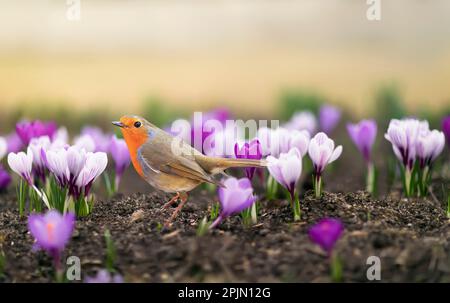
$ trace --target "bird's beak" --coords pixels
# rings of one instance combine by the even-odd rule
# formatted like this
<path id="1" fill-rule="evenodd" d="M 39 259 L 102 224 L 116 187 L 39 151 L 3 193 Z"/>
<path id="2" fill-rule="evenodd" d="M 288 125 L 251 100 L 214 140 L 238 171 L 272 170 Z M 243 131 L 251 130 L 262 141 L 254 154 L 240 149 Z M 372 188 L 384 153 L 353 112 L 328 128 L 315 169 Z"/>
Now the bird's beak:
<path id="1" fill-rule="evenodd" d="M 112 124 L 121 128 L 124 128 L 125 126 L 122 122 L 118 121 L 113 121 Z"/>

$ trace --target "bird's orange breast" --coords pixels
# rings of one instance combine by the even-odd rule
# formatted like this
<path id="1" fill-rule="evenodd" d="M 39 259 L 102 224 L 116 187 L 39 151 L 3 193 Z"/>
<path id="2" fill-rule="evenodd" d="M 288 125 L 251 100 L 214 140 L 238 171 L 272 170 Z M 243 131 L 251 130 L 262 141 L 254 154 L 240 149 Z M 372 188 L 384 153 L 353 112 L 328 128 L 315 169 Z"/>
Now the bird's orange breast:
<path id="1" fill-rule="evenodd" d="M 148 136 L 144 134 L 140 134 L 127 132 L 127 130 L 123 128 L 122 132 L 124 137 L 124 139 L 127 144 L 130 154 L 131 160 L 135 169 L 141 177 L 145 177 L 143 171 L 143 169 L 138 158 L 138 151 L 141 146 L 147 142 L 148 138 Z"/>

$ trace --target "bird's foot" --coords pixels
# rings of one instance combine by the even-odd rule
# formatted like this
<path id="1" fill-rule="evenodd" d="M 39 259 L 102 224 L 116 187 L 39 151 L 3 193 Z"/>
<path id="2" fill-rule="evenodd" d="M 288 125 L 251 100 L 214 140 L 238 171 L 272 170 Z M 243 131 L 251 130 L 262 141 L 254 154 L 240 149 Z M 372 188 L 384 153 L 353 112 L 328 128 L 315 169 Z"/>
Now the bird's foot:
<path id="1" fill-rule="evenodd" d="M 178 196 L 181 201 L 179 205 L 178 205 L 169 219 L 167 219 L 164 225 L 164 228 L 167 229 L 172 225 L 172 223 L 186 203 L 187 201 L 187 194 L 183 193 L 184 194 L 178 194 Z"/>
<path id="2" fill-rule="evenodd" d="M 165 204 L 164 205 L 161 209 L 162 210 L 168 209 L 170 207 L 175 203 L 177 202 L 180 197 L 180 193 L 177 193 L 174 197 L 172 197 L 170 201 Z"/>

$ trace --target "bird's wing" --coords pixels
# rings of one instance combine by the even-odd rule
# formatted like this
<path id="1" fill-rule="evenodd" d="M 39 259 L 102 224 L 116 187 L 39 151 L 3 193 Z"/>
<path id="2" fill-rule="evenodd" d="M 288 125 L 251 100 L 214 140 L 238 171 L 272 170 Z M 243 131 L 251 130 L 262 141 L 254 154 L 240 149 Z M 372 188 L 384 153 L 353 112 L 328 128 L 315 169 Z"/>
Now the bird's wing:
<path id="1" fill-rule="evenodd" d="M 159 134 L 151 139 L 139 148 L 139 156 L 142 157 L 144 165 L 148 165 L 151 170 L 165 173 L 195 180 L 203 182 L 207 182 L 219 185 L 221 185 L 209 175 L 203 169 L 195 160 L 195 156 L 188 153 L 177 154 L 172 151 L 172 141 L 173 137 L 160 136 Z M 184 148 L 183 144 L 180 148 Z"/>

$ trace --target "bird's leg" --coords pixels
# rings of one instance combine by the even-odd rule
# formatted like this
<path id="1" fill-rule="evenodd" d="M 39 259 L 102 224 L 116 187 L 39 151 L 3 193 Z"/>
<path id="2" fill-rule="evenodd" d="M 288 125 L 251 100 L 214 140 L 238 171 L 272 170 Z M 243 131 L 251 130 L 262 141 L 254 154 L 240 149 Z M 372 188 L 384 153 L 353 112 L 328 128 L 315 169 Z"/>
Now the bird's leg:
<path id="1" fill-rule="evenodd" d="M 188 197 L 187 193 L 183 192 L 182 193 L 178 193 L 180 200 L 181 200 L 179 205 L 178 205 L 169 219 L 165 222 L 165 226 L 168 227 L 177 216 L 178 214 L 186 203 L 188 198 Z"/>
<path id="2" fill-rule="evenodd" d="M 180 193 L 177 192 L 175 196 L 171 198 L 171 200 L 165 204 L 164 205 L 161 209 L 163 210 L 168 208 L 174 204 L 180 197 Z"/>

